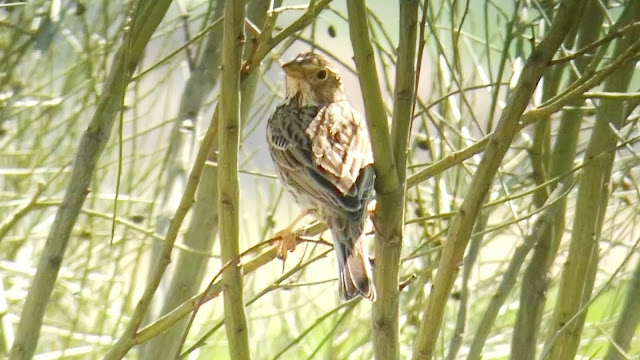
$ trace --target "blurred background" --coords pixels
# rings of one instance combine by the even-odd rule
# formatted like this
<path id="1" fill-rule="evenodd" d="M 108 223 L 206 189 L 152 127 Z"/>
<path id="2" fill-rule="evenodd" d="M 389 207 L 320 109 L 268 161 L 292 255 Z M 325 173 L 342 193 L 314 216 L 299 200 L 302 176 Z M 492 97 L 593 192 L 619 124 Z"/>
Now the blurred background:
<path id="1" fill-rule="evenodd" d="M 598 206 L 593 284 L 585 294 L 584 319 L 576 358 L 604 359 L 614 349 L 612 338 L 621 318 L 640 317 L 640 309 L 628 310 L 625 299 L 640 296 L 638 190 L 638 136 L 639 72 L 632 67 L 613 91 L 600 84 L 581 91 L 590 91 L 518 132 L 501 165 L 481 212 L 447 306 L 439 340 L 437 359 L 543 359 L 555 334 L 551 331 L 562 271 L 568 255 L 585 156 L 604 98 L 622 110 L 610 152 L 615 158 L 610 172 L 603 168 L 605 194 Z M 223 1 L 175 0 L 154 33 L 120 103 L 121 109 L 93 174 L 87 196 L 73 228 L 45 314 L 34 359 L 101 359 L 123 332 L 159 256 L 169 223 L 179 204 L 202 137 L 211 122 L 219 96 Z M 134 1 L 0 0 L 0 354 L 8 355 L 42 251 L 67 188 L 73 160 L 85 151 L 78 143 L 97 110 L 117 50 L 122 46 Z M 513 0 L 475 1 L 435 0 L 420 3 L 419 46 L 424 44 L 409 144 L 404 240 L 400 268 L 400 358 L 409 358 L 446 235 L 482 157 L 482 148 L 466 152 L 494 130 L 528 56 L 547 31 L 559 1 Z M 276 259 L 260 260 L 243 278 L 251 351 L 254 359 L 373 359 L 369 301 L 339 302 L 337 287 L 337 266 L 331 247 L 322 242 L 304 242 L 283 263 Z M 303 51 L 315 51 L 329 58 L 341 73 L 348 98 L 361 114 L 365 110 L 353 58 L 345 1 L 334 0 L 305 27 L 275 46 L 242 83 L 240 159 L 240 252 L 267 241 L 301 212 L 275 177 L 265 138 L 266 120 L 284 96 L 284 76 L 279 66 Z M 217 161 L 215 151 L 209 155 L 193 206 L 181 227 L 170 264 L 142 325 L 148 324 L 206 288 L 221 269 L 217 233 Z M 613 33 L 640 20 L 632 16 L 620 25 L 622 14 L 634 11 L 633 0 L 587 0 L 555 58 L 564 58 L 596 41 L 603 40 L 574 59 L 565 59 L 547 72 L 527 107 L 534 110 L 572 86 L 584 74 L 597 73 L 617 59 L 616 39 L 636 40 L 634 33 Z M 181 346 L 189 314 L 157 336 L 126 354 L 128 359 L 172 358 L 176 352 L 188 359 L 229 359 L 221 295 L 201 305 Z M 391 119 L 400 18 L 396 1 L 369 1 L 368 18 L 381 89 Z M 247 1 L 247 58 L 270 9 L 278 14 L 274 34 L 294 23 L 306 11 L 307 1 Z M 528 290 L 535 292 L 541 309 L 528 326 L 534 329 L 533 349 L 519 356 L 515 328 L 525 320 L 521 304 Z M 619 352 L 620 359 L 640 359 L 640 336 L 634 327 L 626 331 L 630 345 Z M 264 247 L 242 258 L 243 265 L 259 258 Z M 420 172 L 439 161 L 443 166 L 424 178 Z M 544 260 L 534 260 L 540 247 L 550 248 Z M 552 202 L 546 202 L 558 183 L 565 184 Z M 298 226 L 319 228 L 309 217 Z M 565 124 L 574 124 L 573 137 L 565 135 Z M 541 218 L 551 225 L 536 233 Z"/>

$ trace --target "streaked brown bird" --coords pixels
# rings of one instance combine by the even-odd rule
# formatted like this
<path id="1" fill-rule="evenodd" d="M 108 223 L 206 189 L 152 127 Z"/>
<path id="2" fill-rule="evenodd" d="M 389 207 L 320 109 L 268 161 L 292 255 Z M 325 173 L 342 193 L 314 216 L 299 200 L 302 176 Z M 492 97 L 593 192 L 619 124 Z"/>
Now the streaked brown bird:
<path id="1" fill-rule="evenodd" d="M 286 229 L 279 233 L 284 242 L 288 239 L 289 244 L 280 245 L 281 256 L 286 257 L 286 250 L 292 250 L 290 242 L 296 238 L 291 236 L 295 223 L 307 213 L 311 213 L 327 224 L 332 236 L 339 267 L 339 292 L 342 299 L 349 300 L 359 295 L 373 301 L 377 298 L 371 275 L 371 267 L 364 242 L 364 225 L 367 214 L 367 205 L 372 195 L 374 179 L 373 161 L 368 130 L 364 121 L 351 107 L 345 95 L 338 72 L 320 55 L 309 52 L 302 53 L 282 67 L 286 75 L 286 97 L 270 118 L 267 125 L 267 137 L 271 155 L 280 178 L 295 199 L 306 211 Z"/>

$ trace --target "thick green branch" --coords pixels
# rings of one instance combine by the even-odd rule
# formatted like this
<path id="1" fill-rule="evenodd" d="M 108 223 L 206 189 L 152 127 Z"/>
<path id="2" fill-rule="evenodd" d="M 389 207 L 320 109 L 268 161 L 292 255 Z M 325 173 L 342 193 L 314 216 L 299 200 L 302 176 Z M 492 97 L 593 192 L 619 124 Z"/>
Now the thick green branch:
<path id="1" fill-rule="evenodd" d="M 190 248 L 197 249 L 203 253 L 181 252 L 174 264 L 175 272 L 171 278 L 160 314 L 166 314 L 198 292 L 207 270 L 208 257 L 203 254 L 211 252 L 218 230 L 218 193 L 217 189 L 218 179 L 218 166 L 205 166 L 198 188 L 190 222 L 183 239 L 184 244 Z M 214 20 L 221 25 L 213 29 L 207 37 L 197 59 L 193 70 L 182 94 L 178 123 L 195 121 L 208 94 L 212 91 L 220 73 L 218 69 L 221 61 L 222 20 Z M 144 358 L 161 358 L 167 354 L 175 354 L 180 350 L 181 340 L 186 336 L 188 319 L 181 319 L 181 321 L 146 344 Z M 267 0 L 256 0 L 247 4 L 247 18 L 256 24 L 263 24 L 271 1 Z M 250 100 L 256 88 L 256 80 L 260 76 L 256 70 L 242 80 L 242 109 L 249 109 L 252 104 Z M 224 8 L 224 0 L 216 0 L 214 15 L 214 19 L 221 19 Z M 217 164 L 217 142 L 210 151 L 208 160 Z M 174 131 L 174 139 L 179 140 L 185 131 L 184 127 L 176 127 Z M 255 42 L 248 41 L 245 46 L 244 54 L 250 54 L 249 49 L 255 46 Z M 185 157 L 172 154 L 176 163 Z M 274 2 L 279 5 L 280 0 Z"/>
<path id="2" fill-rule="evenodd" d="M 379 192 L 378 197 L 378 206 L 376 220 L 376 226 L 379 231 L 376 237 L 375 255 L 376 261 L 374 274 L 377 291 L 377 299 L 373 306 L 372 318 L 374 351 L 377 359 L 395 359 L 399 357 L 398 325 L 399 309 L 398 274 L 404 227 L 404 215 L 407 150 L 411 121 L 412 102 L 415 89 L 415 60 L 419 3 L 417 0 L 401 0 L 400 5 L 400 26 L 394 97 L 394 103 L 391 136 L 393 155 L 392 160 L 396 167 L 388 176 L 394 176 L 398 179 L 381 179 L 383 183 L 398 182 L 393 192 Z M 372 139 L 373 142 L 386 141 L 389 137 L 387 133 Z M 376 121 L 384 121 L 386 126 L 386 119 L 382 116 Z M 372 131 L 387 131 L 383 127 Z"/>
<path id="3" fill-rule="evenodd" d="M 218 195 L 219 231 L 222 263 L 231 263 L 223 273 L 222 278 L 224 289 L 224 309 L 225 325 L 230 356 L 232 360 L 246 360 L 250 359 L 247 323 L 244 306 L 243 291 L 243 280 L 239 265 L 239 198 L 238 157 L 240 126 L 240 72 L 242 60 L 242 52 L 245 41 L 244 27 L 245 7 L 244 1 L 227 0 L 225 7 L 222 61 L 221 91 L 219 103 L 219 145 L 218 170 L 220 175 L 218 179 Z"/>
<path id="4" fill-rule="evenodd" d="M 365 113 L 371 139 L 376 171 L 376 190 L 378 194 L 391 193 L 398 190 L 400 182 L 398 176 L 391 144 L 388 122 L 381 91 L 378 80 L 378 75 L 368 26 L 366 6 L 364 0 L 348 0 L 347 5 L 350 34 L 358 76 L 364 101 Z"/>
<path id="5" fill-rule="evenodd" d="M 56 281 L 65 253 L 71 232 L 88 193 L 88 189 L 101 153 L 110 135 L 116 116 L 119 112 L 124 93 L 135 69 L 143 55 L 148 41 L 165 14 L 171 1 L 167 0 L 152 1 L 140 0 L 131 16 L 130 31 L 116 56 L 95 113 L 81 139 L 75 159 L 70 182 L 49 234 L 35 275 L 24 306 L 9 359 L 31 359 L 35 351 L 45 311 Z"/>
<path id="6" fill-rule="evenodd" d="M 451 226 L 444 248 L 434 282 L 420 326 L 414 347 L 413 359 L 431 359 L 434 353 L 446 303 L 471 234 L 472 229 L 484 199 L 490 187 L 496 172 L 518 129 L 519 120 L 530 100 L 541 76 L 575 20 L 574 15 L 580 4 L 579 0 L 563 0 L 560 5 L 558 12 L 546 36 L 529 57 L 512 95 L 488 144 L 482 160 L 474 176 L 468 192 Z"/>
<path id="7" fill-rule="evenodd" d="M 612 338 L 612 342 L 609 346 L 605 359 L 608 360 L 622 360 L 626 358 L 625 354 L 630 348 L 634 334 L 640 323 L 640 296 L 640 259 L 637 264 L 632 278 L 628 285 L 627 292 L 624 304 L 618 318 Z"/>
<path id="8" fill-rule="evenodd" d="M 609 186 L 617 138 L 611 128 L 619 129 L 624 121 L 625 110 L 622 102 L 611 99 L 603 99 L 597 109 L 596 121 L 585 154 L 585 164 L 576 203 L 575 221 L 572 229 L 568 255 L 564 267 L 559 289 L 559 293 L 554 311 L 554 318 L 547 345 L 549 359 L 570 359 L 575 357 L 586 315 L 581 309 L 589 300 L 598 264 L 598 246 L 602 223 L 606 211 L 609 193 Z M 631 62 L 620 67 L 605 83 L 604 92 L 623 92 L 627 89 L 635 67 L 635 63 Z M 640 44 L 637 31 L 635 36 L 630 36 L 618 40 L 615 51 L 616 57 L 621 57 L 629 50 L 637 51 Z M 623 17 L 629 23 L 640 19 L 640 2 L 630 2 Z"/>
<path id="9" fill-rule="evenodd" d="M 396 64 L 396 70 L 391 137 L 394 157 L 400 182 L 404 183 L 406 179 L 407 146 L 410 132 L 412 109 L 415 90 L 415 61 L 416 51 L 418 14 L 419 10 L 419 0 L 400 0 L 400 14 L 398 56 Z"/>
<path id="10" fill-rule="evenodd" d="M 518 360 L 532 360 L 536 358 L 536 347 L 538 343 L 538 332 L 541 326 L 549 283 L 548 278 L 549 269 L 556 256 L 563 232 L 567 198 L 561 198 L 558 213 L 547 233 L 536 246 L 532 257 L 523 275 L 520 298 L 520 307 L 518 311 L 511 343 L 511 359 Z M 573 101 L 568 109 L 563 109 L 561 122 L 558 128 L 555 143 L 550 155 L 549 178 L 554 178 L 570 172 L 575 158 L 578 137 L 582 122 L 583 111 L 580 107 L 584 103 L 584 99 L 580 98 Z M 584 11 L 576 47 L 581 48 L 597 40 L 604 17 L 604 12 L 597 0 L 588 0 L 584 5 Z M 576 72 L 570 72 L 569 83 L 575 82 L 591 60 L 590 56 L 575 60 Z M 573 175 L 568 175 L 564 181 L 571 181 Z M 573 44 L 568 44 L 565 40 L 565 47 L 572 48 Z M 554 76 L 561 77 L 562 73 L 554 72 Z M 555 184 L 549 188 L 554 189 Z"/>

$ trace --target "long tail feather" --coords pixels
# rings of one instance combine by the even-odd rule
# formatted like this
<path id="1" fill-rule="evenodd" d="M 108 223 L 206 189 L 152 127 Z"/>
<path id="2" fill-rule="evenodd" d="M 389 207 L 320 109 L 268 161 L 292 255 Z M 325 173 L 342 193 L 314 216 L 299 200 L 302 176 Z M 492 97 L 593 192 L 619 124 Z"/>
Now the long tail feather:
<path id="1" fill-rule="evenodd" d="M 365 249 L 363 245 L 363 233 L 361 236 L 355 241 L 350 249 L 345 246 L 350 242 L 342 240 L 337 240 L 334 236 L 334 246 L 338 261 L 339 269 L 339 277 L 340 285 L 339 290 L 341 299 L 348 301 L 358 296 L 361 296 L 372 301 L 376 300 L 376 294 L 372 279 L 371 266 Z"/>

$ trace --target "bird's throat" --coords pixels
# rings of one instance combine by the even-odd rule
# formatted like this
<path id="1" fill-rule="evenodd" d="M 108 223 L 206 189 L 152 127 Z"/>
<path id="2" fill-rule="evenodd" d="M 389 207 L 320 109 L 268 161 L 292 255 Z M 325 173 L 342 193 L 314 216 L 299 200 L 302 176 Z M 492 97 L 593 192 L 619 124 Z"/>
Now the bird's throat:
<path id="1" fill-rule="evenodd" d="M 290 104 L 292 102 L 299 107 L 314 106 L 318 105 L 318 101 L 315 95 L 315 92 L 307 82 L 288 76 L 286 79 L 286 97 L 285 101 Z"/>

